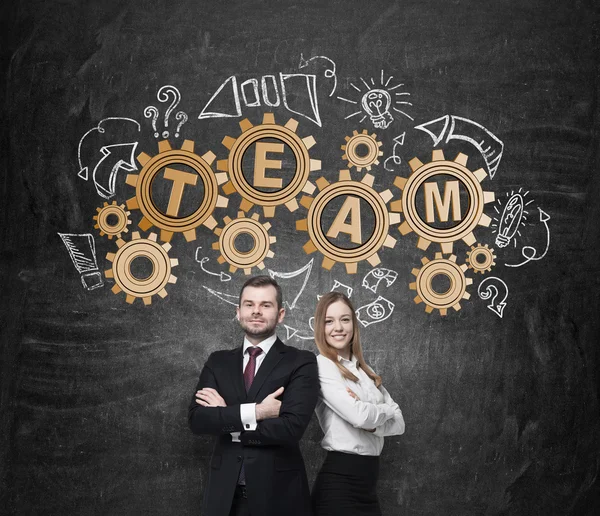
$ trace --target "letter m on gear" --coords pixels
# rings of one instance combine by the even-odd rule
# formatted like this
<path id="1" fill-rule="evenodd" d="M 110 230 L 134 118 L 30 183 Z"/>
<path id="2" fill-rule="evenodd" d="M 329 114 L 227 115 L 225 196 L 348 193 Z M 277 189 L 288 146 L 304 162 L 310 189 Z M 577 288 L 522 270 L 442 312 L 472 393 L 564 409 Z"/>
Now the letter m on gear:
<path id="1" fill-rule="evenodd" d="M 438 184 L 434 182 L 426 183 L 424 185 L 426 221 L 429 223 L 435 222 L 434 207 L 434 203 L 437 211 L 440 222 L 447 222 L 451 206 L 452 204 L 452 216 L 454 221 L 461 221 L 461 217 L 459 181 L 447 181 L 445 185 L 443 201 L 439 189 Z"/>

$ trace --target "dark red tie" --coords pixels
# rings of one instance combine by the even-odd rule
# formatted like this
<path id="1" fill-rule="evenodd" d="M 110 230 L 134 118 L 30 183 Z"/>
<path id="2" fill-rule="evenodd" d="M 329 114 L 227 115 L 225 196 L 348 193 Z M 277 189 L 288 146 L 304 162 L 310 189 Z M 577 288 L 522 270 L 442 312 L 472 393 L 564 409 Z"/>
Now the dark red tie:
<path id="1" fill-rule="evenodd" d="M 251 386 L 255 376 L 256 366 L 256 357 L 261 354 L 263 350 L 260 347 L 254 346 L 248 348 L 247 351 L 249 355 L 249 360 L 244 370 L 243 374 L 246 391 L 248 392 Z M 242 464 L 238 479 L 238 484 L 242 485 L 246 485 L 245 478 L 245 472 L 243 462 Z"/>
<path id="2" fill-rule="evenodd" d="M 263 350 L 259 347 L 255 346 L 256 347 L 248 347 L 247 351 L 249 355 L 249 360 L 247 364 L 243 374 L 245 386 L 247 392 L 249 391 L 255 376 L 256 366 L 256 357 L 261 354 Z"/>

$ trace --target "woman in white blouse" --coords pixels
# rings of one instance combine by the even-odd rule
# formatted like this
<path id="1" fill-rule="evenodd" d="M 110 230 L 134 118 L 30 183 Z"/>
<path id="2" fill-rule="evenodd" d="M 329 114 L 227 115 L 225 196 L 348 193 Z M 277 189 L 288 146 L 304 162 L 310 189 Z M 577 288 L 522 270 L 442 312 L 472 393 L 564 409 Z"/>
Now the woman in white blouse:
<path id="1" fill-rule="evenodd" d="M 317 476 L 312 493 L 312 503 L 315 516 L 369 516 L 381 515 L 376 490 L 379 465 L 379 456 L 383 448 L 384 436 L 403 434 L 405 426 L 401 410 L 381 384 L 381 378 L 365 363 L 360 342 L 358 321 L 350 300 L 342 293 L 330 292 L 319 299 L 315 317 L 315 341 L 320 353 L 317 357 L 321 390 L 315 411 L 324 435 L 321 446 L 328 451 L 326 459 Z"/>

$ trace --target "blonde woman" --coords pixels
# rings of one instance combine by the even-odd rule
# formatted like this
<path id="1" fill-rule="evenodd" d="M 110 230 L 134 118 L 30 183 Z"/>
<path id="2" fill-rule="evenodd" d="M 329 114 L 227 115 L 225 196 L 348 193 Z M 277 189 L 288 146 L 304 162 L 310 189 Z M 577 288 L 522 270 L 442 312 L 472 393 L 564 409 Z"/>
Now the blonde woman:
<path id="1" fill-rule="evenodd" d="M 381 383 L 381 378 L 365 363 L 360 342 L 358 322 L 351 302 L 343 293 L 331 292 L 321 297 L 317 305 L 315 319 L 315 341 L 320 353 L 317 357 L 321 390 L 315 411 L 324 434 L 321 446 L 328 452 L 326 459 L 317 476 L 312 493 L 312 504 L 315 516 L 371 516 L 381 515 L 376 489 L 379 465 L 379 456 L 382 450 L 385 436 L 403 434 L 405 427 L 402 412 Z"/>

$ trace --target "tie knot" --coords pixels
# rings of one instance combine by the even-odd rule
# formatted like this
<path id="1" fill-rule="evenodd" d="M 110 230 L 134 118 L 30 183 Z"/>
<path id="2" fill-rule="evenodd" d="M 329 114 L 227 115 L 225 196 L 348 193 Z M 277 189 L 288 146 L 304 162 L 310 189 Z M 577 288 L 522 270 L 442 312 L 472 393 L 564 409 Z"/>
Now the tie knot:
<path id="1" fill-rule="evenodd" d="M 247 350 L 248 354 L 252 357 L 255 357 L 261 354 L 263 351 L 260 347 L 256 346 L 252 346 L 254 347 L 249 347 Z"/>

